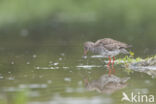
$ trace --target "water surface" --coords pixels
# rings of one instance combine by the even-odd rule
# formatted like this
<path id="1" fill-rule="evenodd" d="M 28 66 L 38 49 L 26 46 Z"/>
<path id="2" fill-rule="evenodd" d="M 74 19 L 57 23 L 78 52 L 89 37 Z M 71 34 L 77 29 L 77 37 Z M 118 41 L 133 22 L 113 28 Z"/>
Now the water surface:
<path id="1" fill-rule="evenodd" d="M 105 103 L 110 104 L 121 104 L 122 92 L 127 93 L 130 97 L 131 92 L 137 93 L 139 92 L 143 94 L 151 94 L 156 96 L 156 92 L 155 88 L 156 84 L 154 79 L 150 76 L 144 73 L 137 72 L 133 72 L 129 74 L 125 71 L 126 70 L 118 65 L 115 65 L 116 72 L 115 75 L 120 78 L 126 77 L 130 77 L 125 88 L 116 91 L 111 94 L 108 94 L 96 91 L 91 91 L 86 88 L 85 83 L 85 79 L 87 78 L 89 82 L 97 80 L 103 75 L 108 73 L 108 70 L 106 66 L 107 59 L 102 58 L 93 56 L 90 54 L 87 59 L 82 58 L 83 54 L 82 42 L 77 40 L 77 43 L 73 42 L 57 43 L 59 41 L 50 41 L 52 42 L 44 42 L 39 46 L 29 42 L 24 42 L 20 45 L 21 44 L 13 44 L 9 43 L 1 46 L 0 55 L 1 58 L 0 63 L 0 99 L 4 100 L 4 102 L 8 102 L 8 104 L 12 104 L 12 102 L 19 92 L 23 91 L 27 93 L 25 97 L 28 99 L 28 104 L 88 104 L 86 103 L 95 104 L 101 104 Z"/>

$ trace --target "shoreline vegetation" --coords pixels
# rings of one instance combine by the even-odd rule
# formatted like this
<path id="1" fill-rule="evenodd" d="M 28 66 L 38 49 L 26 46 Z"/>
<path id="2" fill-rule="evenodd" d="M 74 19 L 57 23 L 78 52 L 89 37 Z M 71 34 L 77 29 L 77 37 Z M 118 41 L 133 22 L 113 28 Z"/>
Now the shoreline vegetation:
<path id="1" fill-rule="evenodd" d="M 115 61 L 117 61 L 116 63 L 123 66 L 129 74 L 132 70 L 146 73 L 149 75 L 153 76 L 151 77 L 156 77 L 156 55 L 154 55 L 150 57 L 144 58 L 144 59 L 140 57 L 134 58 L 134 53 L 132 52 L 130 52 L 130 56 L 125 56 L 124 58 L 120 58 Z"/>

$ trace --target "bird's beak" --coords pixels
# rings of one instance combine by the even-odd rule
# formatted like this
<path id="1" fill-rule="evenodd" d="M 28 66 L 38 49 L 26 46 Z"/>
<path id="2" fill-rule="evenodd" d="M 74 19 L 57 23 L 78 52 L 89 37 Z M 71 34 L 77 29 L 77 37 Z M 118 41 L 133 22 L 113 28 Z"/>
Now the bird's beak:
<path id="1" fill-rule="evenodd" d="M 86 56 L 88 51 L 87 49 L 84 49 L 84 56 Z"/>

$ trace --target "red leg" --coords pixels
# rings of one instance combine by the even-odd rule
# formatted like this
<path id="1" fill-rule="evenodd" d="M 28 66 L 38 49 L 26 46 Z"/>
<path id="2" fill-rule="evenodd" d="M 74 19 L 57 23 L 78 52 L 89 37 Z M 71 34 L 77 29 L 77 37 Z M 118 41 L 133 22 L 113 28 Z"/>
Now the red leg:
<path id="1" fill-rule="evenodd" d="M 108 59 L 109 57 L 109 63 L 108 61 L 107 67 L 109 68 L 111 63 L 111 59 L 109 55 Z"/>
<path id="2" fill-rule="evenodd" d="M 107 65 L 107 66 L 109 70 L 109 77 L 111 74 L 111 70 L 110 66 L 111 62 L 111 57 L 109 55 L 109 61 Z"/>
<path id="3" fill-rule="evenodd" d="M 114 63 L 115 59 L 114 55 L 113 57 L 113 60 L 112 65 L 113 73 L 115 73 Z"/>

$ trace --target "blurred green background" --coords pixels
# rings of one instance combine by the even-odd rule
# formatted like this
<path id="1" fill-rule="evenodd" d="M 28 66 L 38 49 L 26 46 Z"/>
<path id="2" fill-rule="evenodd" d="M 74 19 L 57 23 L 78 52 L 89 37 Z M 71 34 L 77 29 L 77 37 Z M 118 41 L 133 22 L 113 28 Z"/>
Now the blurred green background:
<path id="1" fill-rule="evenodd" d="M 137 72 L 129 75 L 121 67 L 117 67 L 117 77 L 132 77 L 127 88 L 110 96 L 95 92 L 87 92 L 84 87 L 83 82 L 83 78 L 87 76 L 92 80 L 100 78 L 103 73 L 107 73 L 105 69 L 103 60 L 90 59 L 84 60 L 81 58 L 83 54 L 83 43 L 87 40 L 94 41 L 101 38 L 112 38 L 133 45 L 131 50 L 135 53 L 135 57 L 145 57 L 150 56 L 156 53 L 156 46 L 155 48 L 156 40 L 156 0 L 0 0 L 0 84 L 0 104 L 21 104 L 25 104 L 28 102 L 35 102 L 29 104 L 47 104 L 51 103 L 60 104 L 58 101 L 62 101 L 61 104 L 67 104 L 79 101 L 83 101 L 78 103 L 84 104 L 88 103 L 92 104 L 91 102 L 97 101 L 97 104 L 102 104 L 107 101 L 109 101 L 113 104 L 121 103 L 122 91 L 129 92 L 141 90 L 145 91 L 156 96 L 155 92 L 155 80 L 145 74 Z M 77 68 L 78 65 L 101 65 L 102 67 L 98 68 L 96 67 L 90 70 L 86 69 Z M 53 70 L 49 69 L 50 67 L 54 68 Z M 47 67 L 47 70 L 43 69 Z"/>
<path id="2" fill-rule="evenodd" d="M 92 40 L 94 41 L 100 38 L 109 37 L 117 39 L 126 42 L 135 46 L 134 48 L 139 49 L 151 48 L 151 49 L 155 47 L 155 40 L 156 36 L 155 34 L 156 28 L 155 30 L 156 24 L 156 11 L 155 13 L 156 5 L 156 0 L 149 0 L 151 1 L 143 0 L 142 1 L 136 0 L 124 0 L 126 1 L 120 0 L 77 0 L 44 0 L 33 1 L 31 0 L 0 0 L 0 34 L 1 42 L 6 41 L 5 39 L 11 38 L 11 40 L 19 38 L 19 40 L 23 41 L 22 36 L 27 37 L 29 41 L 33 40 L 34 41 L 43 41 L 43 38 L 47 38 L 50 42 L 53 38 L 61 40 L 62 38 L 67 41 L 72 40 L 82 40 L 82 42 L 88 40 Z"/>

